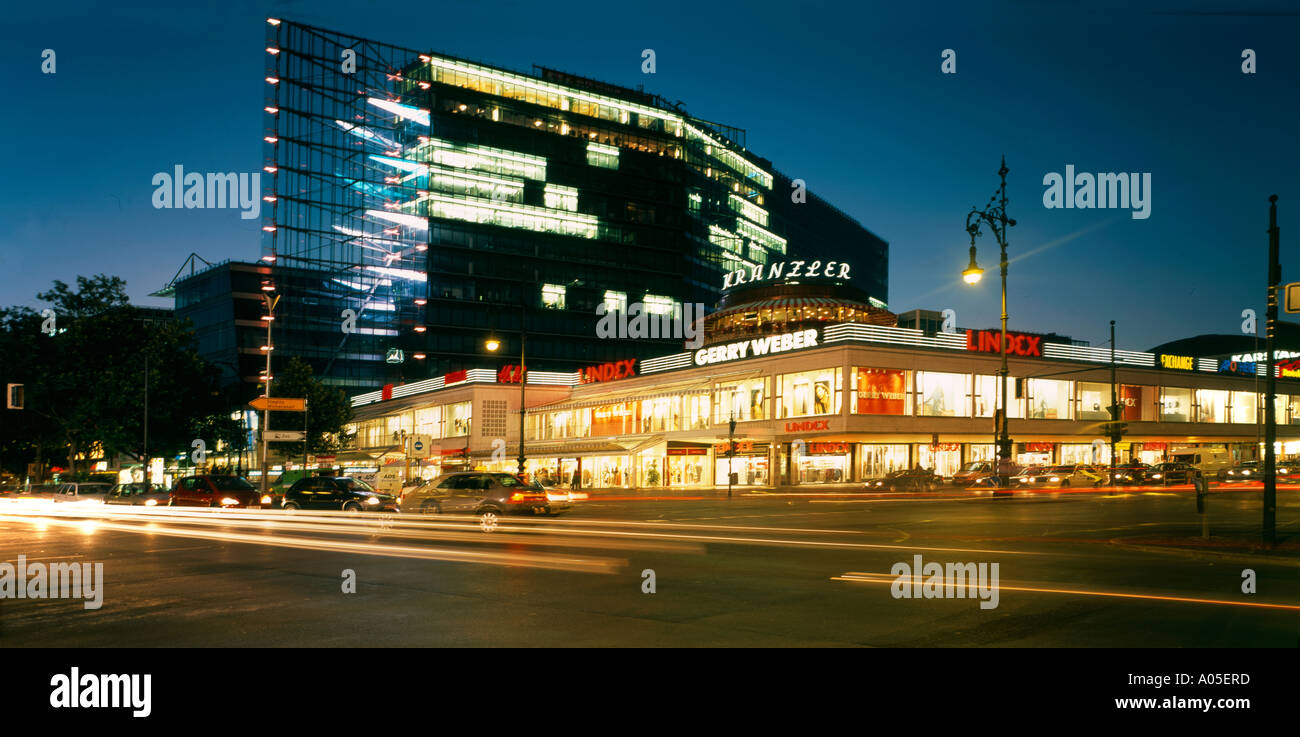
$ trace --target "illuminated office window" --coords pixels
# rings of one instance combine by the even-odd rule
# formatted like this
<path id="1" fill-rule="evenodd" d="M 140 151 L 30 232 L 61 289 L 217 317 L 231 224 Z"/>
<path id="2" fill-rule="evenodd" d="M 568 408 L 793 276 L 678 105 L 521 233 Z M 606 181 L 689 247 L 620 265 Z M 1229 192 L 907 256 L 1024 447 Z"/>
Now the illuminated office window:
<path id="1" fill-rule="evenodd" d="M 545 307 L 556 309 L 565 309 L 566 288 L 564 285 L 544 284 L 542 287 L 542 302 Z"/>
<path id="2" fill-rule="evenodd" d="M 627 312 L 627 294 L 624 292 L 610 291 L 606 291 L 604 297 L 604 303 L 606 312 Z"/>
<path id="3" fill-rule="evenodd" d="M 619 149 L 614 146 L 606 145 L 593 142 L 589 142 L 587 146 L 587 162 L 589 165 L 611 169 L 619 169 Z"/>
<path id="4" fill-rule="evenodd" d="M 644 312 L 648 314 L 661 315 L 670 315 L 674 314 L 674 308 L 675 304 L 672 298 L 658 295 L 646 294 L 643 299 L 644 308 Z"/>

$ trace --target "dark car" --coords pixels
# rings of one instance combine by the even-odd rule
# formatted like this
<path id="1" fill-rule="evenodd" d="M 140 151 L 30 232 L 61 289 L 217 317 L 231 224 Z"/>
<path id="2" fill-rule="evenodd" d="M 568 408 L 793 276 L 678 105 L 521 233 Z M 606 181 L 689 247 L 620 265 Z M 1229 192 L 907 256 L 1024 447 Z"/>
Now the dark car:
<path id="1" fill-rule="evenodd" d="M 429 513 L 465 513 L 479 515 L 484 528 L 489 530 L 495 527 L 498 516 L 508 514 L 556 515 L 568 509 L 569 503 L 564 499 L 547 494 L 546 489 L 536 482 L 526 481 L 513 474 L 498 472 L 460 472 L 441 476 L 422 486 L 405 494 L 401 502 L 402 511 Z"/>
<path id="2" fill-rule="evenodd" d="M 170 492 L 161 485 L 139 482 L 121 483 L 114 486 L 105 499 L 105 504 L 114 505 L 166 506 L 170 498 Z"/>
<path id="3" fill-rule="evenodd" d="M 1171 462 L 1155 465 L 1147 476 L 1149 482 L 1166 486 L 1174 484 L 1190 484 L 1197 475 L 1196 469 L 1189 465 L 1184 463 Z"/>
<path id="4" fill-rule="evenodd" d="M 197 506 L 217 508 L 260 508 L 265 504 L 269 505 L 271 501 L 269 496 L 262 497 L 254 486 L 242 477 L 230 475 L 197 475 L 179 479 L 171 490 L 168 506 Z"/>
<path id="5" fill-rule="evenodd" d="M 320 476 L 299 479 L 285 491 L 281 506 L 287 510 L 303 509 L 312 510 L 340 510 L 350 512 L 373 511 L 398 511 L 398 501 L 396 496 L 378 491 L 364 482 L 355 478 L 339 476 Z"/>
<path id="6" fill-rule="evenodd" d="M 1115 466 L 1111 485 L 1139 485 L 1145 483 L 1153 467 L 1142 463 L 1130 463 Z M 1111 474 L 1108 468 L 1106 474 L 1107 478 L 1111 479 Z"/>
<path id="7" fill-rule="evenodd" d="M 867 480 L 866 485 L 869 490 L 890 491 L 935 491 L 942 483 L 942 479 L 932 471 L 927 469 L 906 469 L 891 472 L 882 477 Z"/>
<path id="8" fill-rule="evenodd" d="M 1218 480 L 1225 482 L 1239 482 L 1262 481 L 1264 477 L 1264 464 L 1256 459 L 1239 463 L 1230 468 L 1218 471 Z M 1275 466 L 1276 476 L 1280 479 L 1300 473 L 1300 468 L 1292 464 L 1278 461 Z"/>

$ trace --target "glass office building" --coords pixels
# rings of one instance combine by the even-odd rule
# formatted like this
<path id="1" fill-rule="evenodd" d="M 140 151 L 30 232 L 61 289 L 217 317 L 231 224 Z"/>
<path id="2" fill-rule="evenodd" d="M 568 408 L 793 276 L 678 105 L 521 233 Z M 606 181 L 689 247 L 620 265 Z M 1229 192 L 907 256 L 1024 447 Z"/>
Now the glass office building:
<path id="1" fill-rule="evenodd" d="M 484 364 L 489 335 L 502 341 L 498 363 L 519 363 L 521 333 L 526 334 L 528 368 L 562 372 L 617 359 L 659 355 L 681 348 L 681 339 L 603 339 L 596 334 L 597 308 L 682 317 L 684 304 L 716 304 L 727 272 L 813 257 L 852 263 L 856 285 L 882 307 L 887 303 L 888 250 L 883 240 L 811 192 L 797 199 L 792 181 L 747 148 L 744 130 L 698 118 L 656 95 L 539 67 L 525 73 L 431 52 L 411 50 L 273 18 L 268 22 L 262 261 L 278 268 L 321 272 L 330 308 L 311 308 L 318 317 L 353 309 L 363 333 L 342 334 L 329 351 L 374 356 L 375 371 L 353 371 L 358 380 L 400 384 Z M 300 326 L 289 296 L 276 329 L 291 332 Z"/>

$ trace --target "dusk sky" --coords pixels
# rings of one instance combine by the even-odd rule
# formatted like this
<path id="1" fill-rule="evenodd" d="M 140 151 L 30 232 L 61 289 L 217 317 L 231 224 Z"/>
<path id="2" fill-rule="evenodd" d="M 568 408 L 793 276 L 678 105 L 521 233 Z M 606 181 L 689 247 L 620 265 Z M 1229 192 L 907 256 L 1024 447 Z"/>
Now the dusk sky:
<path id="1" fill-rule="evenodd" d="M 999 314 L 996 278 L 970 288 L 959 281 L 968 257 L 964 218 L 972 205 L 984 205 L 996 187 L 1000 155 L 1010 168 L 1010 296 L 1011 330 L 1061 333 L 1102 345 L 1115 318 L 1122 348 L 1144 350 L 1162 342 L 1203 333 L 1238 333 L 1243 308 L 1264 312 L 1268 195 L 1278 194 L 1284 280 L 1300 280 L 1300 63 L 1300 18 L 1293 3 L 1254 3 L 1250 13 L 1169 11 L 1173 3 L 1145 3 L 1143 12 L 1086 3 L 935 4 L 904 10 L 893 3 L 737 2 L 684 3 L 466 3 L 236 2 L 9 4 L 0 23 L 0 77 L 6 103 L 0 147 L 0 304 L 29 304 L 54 281 L 101 273 L 123 276 L 136 303 L 171 306 L 153 297 L 193 251 L 209 261 L 257 259 L 261 223 L 241 219 L 237 210 L 162 210 L 151 207 L 152 176 L 182 164 L 187 171 L 259 171 L 262 161 L 265 17 L 273 15 L 406 47 L 439 51 L 526 71 L 535 63 L 681 100 L 692 115 L 744 128 L 749 147 L 890 243 L 890 310 L 954 308 L 963 327 L 994 327 Z M 1134 220 L 1129 209 L 1045 209 L 1043 176 L 1077 171 L 1150 173 L 1150 217 Z M 997 244 L 987 235 L 979 241 L 979 264 L 996 277 Z M 957 74 L 941 74 L 941 51 L 955 49 Z M 657 74 L 641 73 L 642 49 L 655 50 Z M 1254 49 L 1258 73 L 1242 73 L 1242 49 Z M 56 51 L 56 74 L 41 73 L 43 49 Z"/>

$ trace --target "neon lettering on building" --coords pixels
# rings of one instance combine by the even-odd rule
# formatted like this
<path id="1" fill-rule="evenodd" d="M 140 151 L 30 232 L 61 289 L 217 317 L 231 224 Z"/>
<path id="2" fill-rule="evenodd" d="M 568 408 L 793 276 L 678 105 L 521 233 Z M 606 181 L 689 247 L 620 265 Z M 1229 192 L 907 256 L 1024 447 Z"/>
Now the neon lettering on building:
<path id="1" fill-rule="evenodd" d="M 1012 355 L 1034 357 L 1042 357 L 1041 346 L 1042 337 L 1038 336 L 1008 332 L 1006 336 L 1007 344 L 1007 354 Z M 1001 332 L 988 330 L 967 330 L 967 342 L 966 349 L 970 351 L 997 353 L 1001 353 Z"/>

